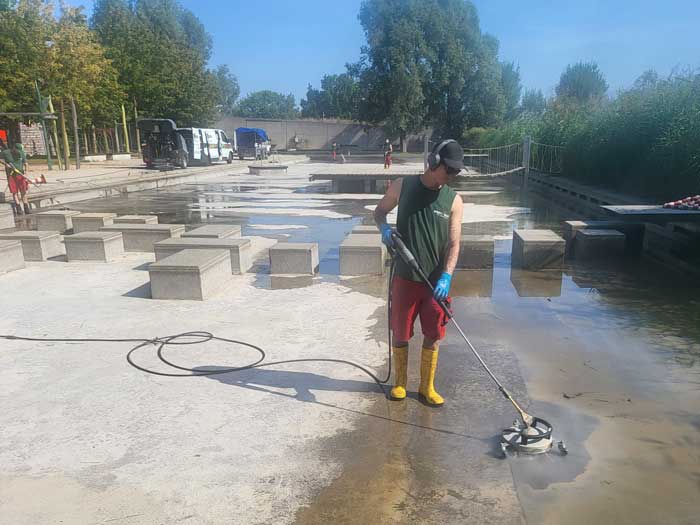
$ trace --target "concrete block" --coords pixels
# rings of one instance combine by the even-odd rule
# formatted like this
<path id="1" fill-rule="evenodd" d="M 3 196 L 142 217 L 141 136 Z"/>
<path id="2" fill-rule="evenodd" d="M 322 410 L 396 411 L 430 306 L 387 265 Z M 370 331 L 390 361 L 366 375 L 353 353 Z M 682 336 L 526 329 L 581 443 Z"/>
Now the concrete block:
<path id="1" fill-rule="evenodd" d="M 229 251 L 216 249 L 207 250 L 187 249 L 149 265 L 149 271 L 152 299 L 191 300 L 205 300 L 219 291 L 231 278 Z"/>
<path id="2" fill-rule="evenodd" d="M 5 273 L 24 268 L 25 266 L 25 261 L 21 241 L 17 240 L 0 240 L 0 274 Z"/>
<path id="3" fill-rule="evenodd" d="M 0 204 L 0 230 L 6 229 L 10 229 L 15 227 L 14 215 L 10 204 Z"/>
<path id="4" fill-rule="evenodd" d="M 544 269 L 557 269 L 562 267 L 563 263 L 565 248 L 565 240 L 550 230 L 514 230 L 513 235 L 512 258 L 512 266 L 531 270 Z"/>
<path id="5" fill-rule="evenodd" d="M 463 270 L 457 269 L 453 274 L 450 295 L 453 297 L 491 297 L 493 288 L 493 268 L 489 269 L 469 269 Z"/>
<path id="6" fill-rule="evenodd" d="M 114 218 L 113 223 L 116 224 L 158 224 L 159 221 L 157 215 L 125 215 Z"/>
<path id="7" fill-rule="evenodd" d="M 122 234 L 118 232 L 94 231 L 87 231 L 64 237 L 64 242 L 68 261 L 96 261 L 111 262 L 124 254 L 124 247 Z"/>
<path id="8" fill-rule="evenodd" d="M 131 155 L 127 153 L 125 154 L 112 154 L 111 156 L 111 160 L 116 161 L 122 161 L 131 160 Z"/>
<path id="9" fill-rule="evenodd" d="M 381 241 L 381 235 L 360 234 L 358 235 L 350 235 L 340 244 L 340 274 L 346 276 L 369 275 L 382 275 L 385 271 L 385 263 L 387 256 L 387 250 L 385 246 Z"/>
<path id="10" fill-rule="evenodd" d="M 486 235 L 462 235 L 460 242 L 460 252 L 456 268 L 459 269 L 484 269 L 493 268 L 494 262 L 494 241 L 493 237 Z"/>
<path id="11" fill-rule="evenodd" d="M 185 230 L 184 225 L 168 224 L 115 224 L 102 227 L 99 231 L 117 232 L 121 232 L 123 236 L 124 249 L 128 252 L 154 252 L 154 243 L 167 239 L 180 237 Z"/>
<path id="12" fill-rule="evenodd" d="M 182 234 L 182 237 L 223 239 L 232 238 L 241 238 L 241 227 L 238 225 L 216 224 L 209 224 L 186 232 Z"/>
<path id="13" fill-rule="evenodd" d="M 109 225 L 112 225 L 114 220 L 118 216 L 114 213 L 81 213 L 80 215 L 73 217 L 72 221 L 73 223 L 73 233 L 90 232 L 98 232 L 101 227 Z"/>
<path id="14" fill-rule="evenodd" d="M 319 262 L 318 243 L 279 243 L 269 249 L 271 274 L 314 274 L 318 271 Z"/>
<path id="15" fill-rule="evenodd" d="M 625 234 L 617 230 L 597 229 L 583 229 L 576 232 L 574 240 L 574 248 L 575 258 L 580 260 L 605 259 L 620 257 L 624 255 L 625 251 Z"/>
<path id="16" fill-rule="evenodd" d="M 570 257 L 575 255 L 575 237 L 577 232 L 586 229 L 611 230 L 616 230 L 625 234 L 625 254 L 637 254 L 642 250 L 644 233 L 644 224 L 640 223 L 611 220 L 582 220 L 580 221 L 567 221 L 563 222 L 563 232 L 566 243 L 566 256 Z"/>
<path id="17" fill-rule="evenodd" d="M 184 237 L 168 239 L 155 243 L 154 248 L 156 261 L 159 261 L 186 249 L 224 249 L 229 251 L 231 264 L 231 273 L 236 274 L 241 274 L 246 272 L 252 265 L 252 244 L 250 240 L 241 238 L 228 239 L 192 238 Z"/>
<path id="18" fill-rule="evenodd" d="M 61 242 L 61 235 L 55 231 L 18 231 L 16 232 L 4 233 L 0 234 L 0 240 L 8 240 L 21 241 L 24 258 L 27 261 L 44 261 L 50 258 L 65 254 L 64 246 Z"/>
<path id="19" fill-rule="evenodd" d="M 376 225 L 357 225 L 352 229 L 352 234 L 379 234 L 379 231 Z"/>
<path id="20" fill-rule="evenodd" d="M 519 297 L 559 297 L 561 294 L 563 272 L 560 270 L 540 270 L 536 271 L 517 268 L 511 268 L 511 272 L 510 279 Z"/>
<path id="21" fill-rule="evenodd" d="M 107 155 L 85 155 L 81 160 L 85 162 L 102 162 L 107 161 Z"/>
<path id="22" fill-rule="evenodd" d="M 72 218 L 81 214 L 79 211 L 69 210 L 54 210 L 35 214 L 34 217 L 36 225 L 36 229 L 40 231 L 53 231 L 61 233 L 65 233 L 73 228 Z"/>
<path id="23" fill-rule="evenodd" d="M 277 176 L 286 175 L 288 166 L 284 165 L 274 164 L 264 164 L 260 165 L 249 165 L 249 173 L 255 175 L 272 175 Z"/>

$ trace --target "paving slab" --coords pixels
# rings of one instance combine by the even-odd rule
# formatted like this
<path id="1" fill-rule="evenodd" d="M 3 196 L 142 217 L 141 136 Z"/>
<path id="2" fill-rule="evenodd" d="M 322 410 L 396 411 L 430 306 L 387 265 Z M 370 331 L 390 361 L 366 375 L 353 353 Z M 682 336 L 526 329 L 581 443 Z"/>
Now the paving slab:
<path id="1" fill-rule="evenodd" d="M 223 286 L 231 280 L 230 250 L 218 249 L 201 250 L 195 249 L 186 249 L 149 265 L 149 272 L 151 287 L 151 295 L 152 299 L 173 300 L 205 300 L 219 292 Z"/>
<path id="2" fill-rule="evenodd" d="M 44 261 L 50 258 L 65 254 L 65 250 L 61 240 L 61 235 L 55 231 L 34 231 L 21 231 L 5 233 L 0 233 L 0 240 L 17 240 L 21 241 L 24 258 L 27 261 Z"/>
<path id="3" fill-rule="evenodd" d="M 153 252 L 153 245 L 157 242 L 170 238 L 175 238 L 180 237 L 185 230 L 185 225 L 169 224 L 113 224 L 101 228 L 100 231 L 121 232 L 123 236 L 124 248 L 126 252 Z"/>
<path id="4" fill-rule="evenodd" d="M 231 263 L 231 274 L 241 274 L 246 272 L 252 266 L 252 244 L 250 239 L 242 238 L 231 238 L 227 239 L 209 238 L 193 238 L 184 236 L 180 238 L 172 238 L 157 242 L 154 246 L 156 262 L 164 259 L 180 251 L 187 249 L 224 249 L 229 251 Z"/>
<path id="5" fill-rule="evenodd" d="M 513 233 L 512 266 L 533 270 L 540 269 L 557 269 L 563 267 L 566 241 L 551 230 L 537 229 L 529 230 L 515 230 Z"/>
<path id="6" fill-rule="evenodd" d="M 279 243 L 269 249 L 270 264 L 271 274 L 285 275 L 286 274 L 297 274 L 301 275 L 310 274 L 314 274 L 318 271 L 319 263 L 318 243 Z"/>
<path id="7" fill-rule="evenodd" d="M 157 215 L 125 215 L 123 216 L 119 216 L 114 219 L 114 224 L 158 224 L 159 220 Z"/>
<path id="8" fill-rule="evenodd" d="M 626 238 L 625 234 L 617 230 L 603 229 L 583 229 L 576 232 L 574 240 L 574 246 L 575 258 L 583 260 L 617 258 L 623 256 L 625 252 L 625 242 Z"/>
<path id="9" fill-rule="evenodd" d="M 72 218 L 73 228 L 73 233 L 75 234 L 83 232 L 98 232 L 101 227 L 113 224 L 117 214 L 115 213 L 81 213 L 81 214 Z"/>
<path id="10" fill-rule="evenodd" d="M 182 234 L 182 237 L 203 238 L 216 238 L 221 239 L 241 237 L 241 226 L 237 225 L 219 224 L 210 224 L 193 229 Z"/>
<path id="11" fill-rule="evenodd" d="M 487 235 L 462 235 L 460 242 L 460 251 L 456 269 L 486 269 L 493 268 L 494 262 L 494 237 Z"/>
<path id="12" fill-rule="evenodd" d="M 81 214 L 79 211 L 71 210 L 52 210 L 34 214 L 34 218 L 37 230 L 42 231 L 56 231 L 60 233 L 65 233 L 73 229 L 72 218 Z"/>
<path id="13" fill-rule="evenodd" d="M 78 261 L 94 261 L 111 262 L 124 255 L 124 249 L 122 232 L 94 231 L 87 231 L 64 237 L 67 258 L 69 262 Z"/>
<path id="14" fill-rule="evenodd" d="M 21 240 L 0 240 L 0 274 L 11 272 L 26 267 L 23 252 Z"/>
<path id="15" fill-rule="evenodd" d="M 381 241 L 381 235 L 363 234 L 351 234 L 342 242 L 339 249 L 340 255 L 340 274 L 344 276 L 373 275 L 382 275 L 385 271 L 385 263 L 387 256 L 387 250 L 385 246 Z"/>

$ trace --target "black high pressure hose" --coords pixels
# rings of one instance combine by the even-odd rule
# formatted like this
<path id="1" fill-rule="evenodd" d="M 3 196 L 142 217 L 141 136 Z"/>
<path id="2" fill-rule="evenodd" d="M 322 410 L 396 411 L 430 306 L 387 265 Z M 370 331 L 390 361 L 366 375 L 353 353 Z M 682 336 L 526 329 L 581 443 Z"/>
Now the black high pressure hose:
<path id="1" fill-rule="evenodd" d="M 247 342 L 219 337 L 205 331 L 194 331 L 150 339 L 124 338 L 49 338 L 24 337 L 0 334 L 0 339 L 35 342 L 86 343 L 104 342 L 109 343 L 138 343 L 126 353 L 126 361 L 133 367 L 143 372 L 155 375 L 169 377 L 187 377 L 208 376 L 238 372 L 258 368 L 283 364 L 309 362 L 323 362 L 348 365 L 358 369 L 370 377 L 386 395 L 384 385 L 390 380 L 392 367 L 391 302 L 391 291 L 395 267 L 395 261 L 393 257 L 389 272 L 388 299 L 388 369 L 386 378 L 382 380 L 374 373 L 363 366 L 348 360 L 328 358 L 315 358 L 293 359 L 270 362 L 264 362 L 266 355 L 265 351 L 258 346 Z M 216 341 L 243 346 L 254 350 L 259 353 L 259 358 L 250 364 L 238 367 L 231 367 L 214 370 L 208 370 L 194 369 L 180 366 L 165 358 L 163 353 L 168 345 L 177 345 L 182 346 L 206 343 L 210 341 Z M 136 363 L 133 359 L 133 353 L 149 345 L 157 346 L 157 355 L 160 361 L 170 367 L 188 373 L 161 372 L 144 367 Z"/>

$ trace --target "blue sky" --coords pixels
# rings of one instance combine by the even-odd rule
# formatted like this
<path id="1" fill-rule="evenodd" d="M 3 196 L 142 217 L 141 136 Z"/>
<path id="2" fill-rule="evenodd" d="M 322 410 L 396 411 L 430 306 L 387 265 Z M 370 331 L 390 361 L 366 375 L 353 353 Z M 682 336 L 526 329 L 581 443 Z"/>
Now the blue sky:
<path id="1" fill-rule="evenodd" d="M 653 68 L 663 75 L 678 67 L 700 68 L 700 0 L 583 0 L 534 0 L 527 3 L 513 0 L 474 0 L 480 14 L 482 30 L 493 34 L 501 42 L 500 59 L 519 63 L 524 87 L 540 88 L 547 95 L 552 94 L 561 73 L 567 64 L 582 60 L 596 60 L 610 84 L 611 94 L 629 85 L 646 69 Z M 268 0 L 264 2 L 220 0 L 180 0 L 197 15 L 214 38 L 212 65 L 227 63 L 239 79 L 242 95 L 254 90 L 267 89 L 294 94 L 297 101 L 304 96 L 309 82 L 317 87 L 323 74 L 343 72 L 345 63 L 358 59 L 364 36 L 357 17 L 361 0 Z M 89 6 L 89 1 L 71 0 Z"/>

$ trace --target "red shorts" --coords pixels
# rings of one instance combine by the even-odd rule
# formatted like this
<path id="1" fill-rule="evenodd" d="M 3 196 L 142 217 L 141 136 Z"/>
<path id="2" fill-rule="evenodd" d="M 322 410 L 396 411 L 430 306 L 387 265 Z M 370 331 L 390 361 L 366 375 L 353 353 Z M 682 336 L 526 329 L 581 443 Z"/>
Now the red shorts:
<path id="1" fill-rule="evenodd" d="M 425 337 L 435 340 L 440 340 L 445 337 L 447 317 L 432 295 L 431 291 L 424 283 L 411 281 L 395 275 L 392 287 L 392 313 L 391 324 L 394 340 L 399 341 L 407 341 L 411 339 L 414 333 L 413 328 L 416 318 L 420 316 L 422 332 Z"/>
<path id="2" fill-rule="evenodd" d="M 15 174 L 8 176 L 8 184 L 10 193 L 15 194 L 19 192 L 24 193 L 28 192 L 29 185 L 27 180 L 25 177 Z"/>

